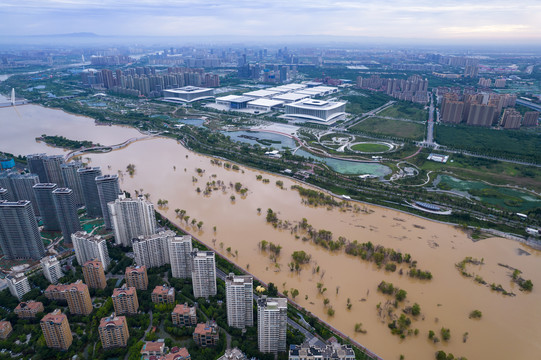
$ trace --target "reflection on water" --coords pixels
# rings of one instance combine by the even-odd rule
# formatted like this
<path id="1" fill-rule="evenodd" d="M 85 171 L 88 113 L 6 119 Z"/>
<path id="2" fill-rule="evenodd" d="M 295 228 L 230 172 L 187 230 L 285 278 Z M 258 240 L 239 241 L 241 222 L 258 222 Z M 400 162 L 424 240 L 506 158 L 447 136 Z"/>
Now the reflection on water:
<path id="1" fill-rule="evenodd" d="M 253 145 L 257 144 L 262 147 L 271 147 L 279 150 L 292 149 L 297 146 L 296 142 L 292 138 L 288 137 L 278 134 L 265 132 L 251 131 L 222 131 L 223 134 L 230 137 L 232 141 L 237 141 Z M 250 138 L 251 137 L 255 137 L 261 141 Z M 269 142 L 265 142 L 266 139 Z"/>
<path id="2" fill-rule="evenodd" d="M 342 160 L 331 158 L 316 156 L 302 149 L 298 149 L 295 154 L 301 156 L 313 159 L 327 164 L 330 168 L 339 173 L 345 174 L 358 175 L 370 174 L 378 177 L 382 177 L 391 173 L 391 169 L 383 165 L 375 163 L 365 163 L 353 161 Z"/>
<path id="3" fill-rule="evenodd" d="M 280 290 L 299 289 L 296 302 L 386 359 L 398 359 L 401 353 L 408 359 L 432 360 L 436 351 L 441 350 L 472 359 L 534 359 L 541 353 L 541 312 L 537 310 L 541 301 L 541 253 L 505 239 L 496 238 L 473 242 L 456 228 L 387 209 L 361 204 L 365 211 L 358 212 L 303 206 L 297 192 L 290 190 L 293 180 L 243 167 L 238 171 L 211 164 L 210 158 L 190 152 L 171 139 L 154 139 L 134 143 L 124 149 L 104 154 L 91 154 L 92 164 L 115 174 L 120 170 L 121 188 L 132 193 L 137 189 L 150 194 L 154 204 L 159 198 L 169 200 L 168 209 L 157 209 L 171 220 L 192 232 L 208 245 L 264 281 L 276 284 Z M 343 236 L 351 240 L 368 241 L 411 254 L 418 263 L 418 268 L 431 271 L 434 277 L 431 281 L 416 280 L 395 272 L 386 272 L 375 265 L 340 252 L 331 252 L 302 239 L 296 239 L 290 231 L 276 229 L 265 221 L 266 208 L 274 209 L 279 219 L 296 222 L 304 218 L 317 229 L 325 229 L 332 232 L 334 239 Z M 421 304 L 421 314 L 412 323 L 411 329 L 419 329 L 419 335 L 408 336 L 404 341 L 391 334 L 387 324 L 391 319 L 378 317 L 376 305 L 385 303 L 391 299 L 375 290 L 382 279 L 408 291 L 404 305 Z M 505 297 L 460 275 L 454 265 L 467 256 L 483 258 L 486 265 L 468 268 L 490 283 L 494 282 L 517 294 L 517 297 Z M 522 293 L 510 280 L 509 271 L 497 264 L 505 264 L 522 270 L 524 277 L 533 281 L 535 289 L 529 294 Z M 312 256 L 311 262 L 303 266 L 301 272 L 290 272 L 288 268 L 292 252 L 303 250 Z M 276 263 L 257 245 L 262 239 L 283 246 Z M 434 344 L 427 340 L 428 330 L 438 333 L 442 326 L 451 329 L 451 341 Z M 175 217 L 175 208 L 184 209 L 191 219 L 204 222 L 201 232 Z M 206 195 L 196 191 L 198 187 L 205 189 L 207 182 L 221 180 L 227 185 L 224 191 L 220 187 Z M 0 143 L 5 151 L 19 148 L 17 143 L 8 139 L 0 134 Z M 239 182 L 249 190 L 245 199 L 227 184 Z M 474 309 L 482 310 L 482 320 L 470 320 L 467 315 Z M 129 162 L 136 166 L 136 176 L 130 177 L 124 172 Z M 96 135 L 112 131 L 116 127 L 96 127 L 92 134 Z M 334 317 L 329 317 L 323 301 L 326 297 L 335 311 Z M 18 134 L 22 143 L 32 143 L 33 135 Z M 367 334 L 355 333 L 355 323 L 362 323 Z M 72 127 L 71 132 L 63 135 L 71 139 L 78 135 L 77 127 Z M 323 296 L 317 289 L 317 282 L 322 282 L 327 290 Z M 258 174 L 270 180 L 267 184 L 255 179 Z M 277 180 L 284 181 L 284 190 L 274 185 Z M 129 139 L 133 130 L 120 128 Z M 346 306 L 348 298 L 353 305 L 349 311 Z M 463 335 L 468 332 L 467 342 L 463 342 Z M 11 126 L 25 126 L 22 121 Z M 80 117 L 70 116 L 74 122 Z M 229 198 L 236 195 L 235 203 Z M 203 169 L 200 176 L 196 168 Z"/>

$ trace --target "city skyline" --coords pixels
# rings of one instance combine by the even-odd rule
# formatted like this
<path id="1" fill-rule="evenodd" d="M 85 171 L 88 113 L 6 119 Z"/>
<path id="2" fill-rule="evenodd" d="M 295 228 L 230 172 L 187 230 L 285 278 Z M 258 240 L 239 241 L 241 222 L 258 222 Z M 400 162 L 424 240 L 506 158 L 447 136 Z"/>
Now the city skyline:
<path id="1" fill-rule="evenodd" d="M 256 1 L 238 1 L 222 3 L 166 0 L 162 1 L 136 0 L 120 3 L 108 1 L 60 1 L 56 0 L 40 1 L 31 0 L 21 1 L 7 0 L 1 6 L 5 20 L 0 26 L 0 30 L 4 35 L 19 36 L 89 32 L 110 36 L 172 36 L 183 37 L 228 36 L 239 38 L 289 36 L 371 37 L 395 39 L 439 39 L 453 41 L 480 41 L 513 40 L 530 41 L 541 38 L 541 5 L 533 0 L 527 0 L 516 3 L 501 1 L 446 1 L 435 4 L 428 1 L 395 0 L 384 3 L 371 0 L 362 2 L 348 1 L 299 1 L 295 2 L 262 0 Z"/>

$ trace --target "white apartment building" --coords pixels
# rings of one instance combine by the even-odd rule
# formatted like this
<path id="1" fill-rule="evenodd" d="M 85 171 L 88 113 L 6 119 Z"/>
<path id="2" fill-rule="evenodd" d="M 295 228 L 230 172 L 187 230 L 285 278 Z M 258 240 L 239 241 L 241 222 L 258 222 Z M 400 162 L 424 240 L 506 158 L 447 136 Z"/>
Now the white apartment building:
<path id="1" fill-rule="evenodd" d="M 191 253 L 192 261 L 192 282 L 195 299 L 201 297 L 205 298 L 216 295 L 217 291 L 216 280 L 215 253 L 208 251 L 195 251 Z"/>
<path id="2" fill-rule="evenodd" d="M 225 278 L 226 295 L 227 317 L 229 326 L 242 329 L 253 326 L 253 278 L 250 276 L 239 276 L 231 273 Z"/>
<path id="3" fill-rule="evenodd" d="M 146 200 L 141 196 L 134 198 L 127 198 L 122 194 L 115 201 L 107 203 L 112 226 L 115 236 L 115 241 L 117 245 L 132 246 L 132 239 L 142 236 L 148 236 L 156 233 L 156 224 L 154 207 L 152 203 Z"/>
<path id="4" fill-rule="evenodd" d="M 40 260 L 42 267 L 43 273 L 45 277 L 49 282 L 53 284 L 57 284 L 59 279 L 63 277 L 63 272 L 62 272 L 60 263 L 55 256 L 46 256 Z"/>
<path id="5" fill-rule="evenodd" d="M 191 236 L 187 235 L 187 236 L 168 238 L 168 247 L 170 263 L 171 264 L 172 276 L 176 278 L 190 278 L 192 271 L 192 260 L 191 256 L 192 250 L 192 241 Z"/>
<path id="6" fill-rule="evenodd" d="M 170 239 L 174 239 L 176 234 L 172 231 L 168 230 L 169 231 L 164 231 L 148 236 L 140 236 L 132 240 L 132 244 L 137 265 L 142 266 L 146 266 L 147 268 L 158 267 L 170 263 L 168 243 Z"/>
<path id="7" fill-rule="evenodd" d="M 23 273 L 14 273 L 16 274 L 6 276 L 7 280 L 9 289 L 12 295 L 16 297 L 20 300 L 22 300 L 23 295 L 31 291 L 30 286 L 28 279 Z"/>
<path id="8" fill-rule="evenodd" d="M 74 246 L 75 253 L 78 263 L 81 265 L 90 260 L 96 259 L 102 262 L 104 270 L 107 270 L 110 263 L 110 260 L 107 248 L 107 243 L 105 239 L 97 235 L 91 235 L 83 231 L 72 234 L 72 242 Z"/>
<path id="9" fill-rule="evenodd" d="M 257 311 L 258 317 L 258 341 L 259 351 L 263 353 L 276 353 L 286 351 L 287 312 L 287 299 L 283 298 L 268 298 L 264 296 L 258 300 L 258 307 Z"/>

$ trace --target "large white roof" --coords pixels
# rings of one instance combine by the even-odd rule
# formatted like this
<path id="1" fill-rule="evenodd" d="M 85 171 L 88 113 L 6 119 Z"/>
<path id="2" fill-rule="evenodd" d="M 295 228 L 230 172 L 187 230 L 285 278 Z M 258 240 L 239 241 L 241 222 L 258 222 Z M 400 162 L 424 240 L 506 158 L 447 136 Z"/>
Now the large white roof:
<path id="1" fill-rule="evenodd" d="M 270 97 L 279 94 L 279 92 L 266 90 L 255 90 L 257 91 L 253 91 L 245 93 L 242 95 L 249 96 L 250 96 L 258 98 L 265 97 Z"/>
<path id="2" fill-rule="evenodd" d="M 261 99 L 254 100 L 249 102 L 248 105 L 261 106 L 266 106 L 271 107 L 278 106 L 283 104 L 283 101 L 274 100 L 261 98 Z"/>
<path id="3" fill-rule="evenodd" d="M 294 101 L 298 101 L 306 98 L 309 97 L 307 94 L 302 94 L 298 92 L 294 92 L 296 93 L 287 93 L 275 96 L 272 98 L 275 100 Z"/>

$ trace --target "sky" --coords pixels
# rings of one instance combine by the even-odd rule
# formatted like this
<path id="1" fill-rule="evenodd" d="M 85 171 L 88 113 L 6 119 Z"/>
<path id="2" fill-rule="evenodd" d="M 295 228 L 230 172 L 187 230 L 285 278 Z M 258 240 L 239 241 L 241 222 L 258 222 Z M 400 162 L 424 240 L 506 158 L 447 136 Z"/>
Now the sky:
<path id="1" fill-rule="evenodd" d="M 296 36 L 300 35 L 319 36 L 370 37 L 407 39 L 490 40 L 523 41 L 541 41 L 541 0 L 479 0 L 475 1 L 445 0 L 346 0 L 339 1 L 311 0 L 157 0 L 0 0 L 0 36 L 59 34 L 79 32 L 91 32 L 99 35 L 130 36 L 228 36 L 236 37 L 274 36 Z"/>

